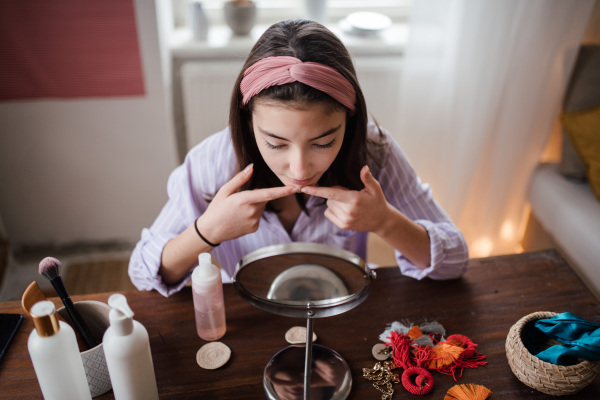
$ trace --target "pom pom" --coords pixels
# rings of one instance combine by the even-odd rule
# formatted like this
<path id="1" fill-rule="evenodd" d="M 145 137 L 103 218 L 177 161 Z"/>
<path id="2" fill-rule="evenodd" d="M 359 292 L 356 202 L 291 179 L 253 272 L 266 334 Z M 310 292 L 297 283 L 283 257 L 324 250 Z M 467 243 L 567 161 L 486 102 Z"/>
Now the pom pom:
<path id="1" fill-rule="evenodd" d="M 449 336 L 446 342 L 451 343 L 465 350 L 463 352 L 460 356 L 454 363 L 438 368 L 438 372 L 448 375 L 452 375 L 454 380 L 456 381 L 456 371 L 460 370 L 460 377 L 465 367 L 466 368 L 476 368 L 479 366 L 487 364 L 486 357 L 475 350 L 478 345 L 474 343 L 471 339 L 463 335 L 456 334 Z"/>
<path id="2" fill-rule="evenodd" d="M 440 342 L 438 345 L 431 348 L 432 356 L 429 366 L 430 369 L 439 369 L 452 364 L 457 360 L 464 350 L 463 348 L 447 342 Z"/>
<path id="3" fill-rule="evenodd" d="M 392 346 L 392 355 L 395 365 L 399 366 L 406 369 L 412 365 L 411 359 L 410 358 L 411 354 L 411 350 L 412 340 L 408 337 L 403 334 L 392 331 L 389 337 L 389 342 L 386 343 Z"/>
<path id="4" fill-rule="evenodd" d="M 419 326 L 415 325 L 408 331 L 407 335 L 410 339 L 415 340 L 423 335 L 422 331 L 419 328 Z"/>
<path id="5" fill-rule="evenodd" d="M 428 334 L 438 334 L 443 337 L 445 336 L 446 332 L 444 327 L 440 323 L 436 321 L 431 321 L 433 322 L 426 322 L 419 325 L 420 328 L 423 333 Z"/>
<path id="6" fill-rule="evenodd" d="M 407 334 L 410 329 L 411 329 L 412 325 L 412 323 L 403 323 L 396 321 L 395 321 L 387 328 L 386 328 L 382 334 L 380 334 L 379 338 L 381 342 L 387 342 L 391 333 L 391 332 L 395 332 L 403 334 Z"/>
<path id="7" fill-rule="evenodd" d="M 444 400 L 484 400 L 491 396 L 492 392 L 488 389 L 482 385 L 468 384 L 463 384 L 459 385 L 456 385 L 448 390 Z"/>

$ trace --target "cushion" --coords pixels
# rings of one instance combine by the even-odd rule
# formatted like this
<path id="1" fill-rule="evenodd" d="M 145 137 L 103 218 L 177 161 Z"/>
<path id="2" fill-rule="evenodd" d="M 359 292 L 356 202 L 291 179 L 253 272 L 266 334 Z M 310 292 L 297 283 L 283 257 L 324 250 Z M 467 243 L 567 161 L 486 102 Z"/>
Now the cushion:
<path id="1" fill-rule="evenodd" d="M 586 174 L 591 187 L 598 201 L 600 201 L 600 107 L 596 107 L 590 110 L 579 112 L 564 113 L 561 118 L 563 127 L 569 136 L 574 147 L 584 163 L 586 167 Z"/>
<path id="2" fill-rule="evenodd" d="M 584 45 L 580 47 L 576 62 L 573 69 L 565 95 L 563 106 L 563 112 L 581 111 L 590 109 L 600 104 L 600 61 L 600 45 Z M 567 134 L 563 128 L 562 152 L 560 166 L 560 172 L 566 177 L 582 181 L 586 179 L 586 167 L 573 146 Z"/>
<path id="3" fill-rule="evenodd" d="M 532 212 L 541 225 L 552 237 L 573 268 L 592 289 L 596 296 L 600 299 L 600 247 L 597 242 L 600 235 L 600 205 L 587 182 L 580 182 L 567 179 L 560 173 L 556 163 L 541 163 L 536 168 L 531 178 L 529 197 Z"/>

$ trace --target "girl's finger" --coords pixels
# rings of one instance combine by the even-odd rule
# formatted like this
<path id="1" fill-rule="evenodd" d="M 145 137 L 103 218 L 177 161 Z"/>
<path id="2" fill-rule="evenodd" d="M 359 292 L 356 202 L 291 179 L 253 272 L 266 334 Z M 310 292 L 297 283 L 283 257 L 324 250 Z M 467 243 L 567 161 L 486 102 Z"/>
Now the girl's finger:
<path id="1" fill-rule="evenodd" d="M 259 189 L 243 192 L 246 197 L 246 201 L 251 204 L 255 204 L 266 203 L 273 200 L 291 195 L 297 193 L 298 189 L 293 186 L 281 186 L 283 187 L 278 187 Z"/>
<path id="2" fill-rule="evenodd" d="M 253 170 L 253 164 L 249 164 L 244 170 L 238 173 L 230 180 L 222 186 L 217 195 L 221 194 L 221 196 L 227 197 L 236 192 L 249 180 L 252 174 Z"/>

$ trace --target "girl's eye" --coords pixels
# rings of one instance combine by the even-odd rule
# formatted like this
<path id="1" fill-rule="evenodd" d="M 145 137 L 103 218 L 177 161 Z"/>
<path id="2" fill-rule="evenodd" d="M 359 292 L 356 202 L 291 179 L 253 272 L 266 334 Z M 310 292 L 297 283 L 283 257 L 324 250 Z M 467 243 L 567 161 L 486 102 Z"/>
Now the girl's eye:
<path id="1" fill-rule="evenodd" d="M 265 144 L 267 148 L 275 150 L 281 149 L 286 146 L 284 144 L 280 145 L 274 145 L 270 143 L 267 141 L 265 141 Z"/>
<path id="2" fill-rule="evenodd" d="M 315 144 L 315 147 L 319 149 L 326 149 L 330 148 L 335 144 L 336 140 L 335 139 L 330 142 L 326 144 Z"/>

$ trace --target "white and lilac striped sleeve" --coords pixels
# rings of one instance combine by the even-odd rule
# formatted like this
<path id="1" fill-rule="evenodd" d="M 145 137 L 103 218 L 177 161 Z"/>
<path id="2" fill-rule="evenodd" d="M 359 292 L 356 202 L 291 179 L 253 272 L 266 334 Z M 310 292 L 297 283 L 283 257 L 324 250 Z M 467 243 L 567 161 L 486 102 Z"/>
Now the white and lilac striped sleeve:
<path id="1" fill-rule="evenodd" d="M 422 182 L 396 142 L 387 134 L 389 146 L 386 161 L 376 178 L 380 183 L 387 200 L 391 204 L 413 221 L 421 225 L 427 230 L 430 240 L 431 264 L 425 269 L 418 268 L 407 259 L 399 252 L 395 251 L 397 262 L 403 274 L 418 279 L 428 277 L 434 279 L 452 279 L 460 277 L 467 270 L 469 257 L 466 242 L 462 234 L 435 200 L 429 185 Z"/>
<path id="2" fill-rule="evenodd" d="M 129 265 L 129 275 L 133 284 L 140 290 L 156 290 L 163 295 L 167 296 L 180 290 L 190 279 L 191 271 L 179 282 L 173 285 L 166 285 L 162 280 L 158 272 L 161 262 L 162 251 L 167 242 L 177 236 L 195 221 L 208 207 L 207 196 L 213 196 L 222 181 L 218 176 L 230 172 L 228 167 L 216 168 L 217 164 L 215 158 L 219 156 L 226 158 L 222 151 L 227 142 L 222 132 L 211 137 L 192 149 L 188 154 L 183 164 L 179 166 L 171 173 L 167 184 L 168 200 L 151 226 L 142 230 L 141 238 L 132 252 Z"/>

